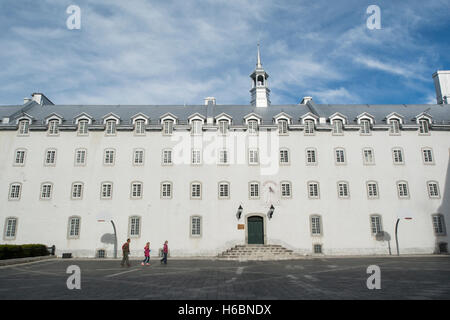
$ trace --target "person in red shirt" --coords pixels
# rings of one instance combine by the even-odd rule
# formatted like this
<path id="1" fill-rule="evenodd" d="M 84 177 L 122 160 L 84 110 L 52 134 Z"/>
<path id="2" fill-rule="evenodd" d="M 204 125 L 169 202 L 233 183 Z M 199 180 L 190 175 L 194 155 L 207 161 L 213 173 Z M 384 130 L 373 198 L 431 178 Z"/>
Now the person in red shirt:
<path id="1" fill-rule="evenodd" d="M 159 261 L 162 263 L 167 264 L 168 247 L 168 241 L 166 240 L 163 247 L 163 258 Z"/>
<path id="2" fill-rule="evenodd" d="M 145 247 L 144 248 L 144 252 L 145 258 L 141 264 L 142 265 L 150 265 L 149 260 L 150 262 L 150 251 L 151 251 L 149 247 L 150 243 L 148 242 L 147 242 Z"/>

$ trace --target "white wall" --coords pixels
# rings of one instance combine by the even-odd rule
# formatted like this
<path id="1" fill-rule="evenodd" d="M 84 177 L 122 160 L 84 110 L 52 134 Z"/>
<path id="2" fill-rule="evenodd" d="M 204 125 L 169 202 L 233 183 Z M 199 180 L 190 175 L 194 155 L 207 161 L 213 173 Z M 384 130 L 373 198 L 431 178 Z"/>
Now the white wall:
<path id="1" fill-rule="evenodd" d="M 280 182 L 285 179 L 292 182 L 293 198 L 276 202 L 273 218 L 265 221 L 268 243 L 281 244 L 300 253 L 311 253 L 313 243 L 323 243 L 324 254 L 388 254 L 387 243 L 376 241 L 370 232 L 369 214 L 382 214 L 384 230 L 392 236 L 391 247 L 395 254 L 394 228 L 398 210 L 409 207 L 415 214 L 413 220 L 401 220 L 399 230 L 400 249 L 405 253 L 433 253 L 436 241 L 433 231 L 431 215 L 442 210 L 448 221 L 448 207 L 440 208 L 450 187 L 448 174 L 450 139 L 450 131 L 432 131 L 429 136 L 420 136 L 414 131 L 403 131 L 401 136 L 390 136 L 388 131 L 375 131 L 369 136 L 360 136 L 359 132 L 346 131 L 344 136 L 334 136 L 329 132 L 318 132 L 313 136 L 304 136 L 303 131 L 291 131 L 288 136 L 280 136 L 279 145 L 290 149 L 291 165 L 280 167 L 276 175 L 261 176 L 259 167 L 244 164 L 221 166 L 204 164 L 200 166 L 185 165 L 161 166 L 161 150 L 177 143 L 159 132 L 147 132 L 146 137 L 134 136 L 134 132 L 119 132 L 113 137 L 105 137 L 104 132 L 90 132 L 88 137 L 77 136 L 76 132 L 60 132 L 59 137 L 49 137 L 46 132 L 32 131 L 29 137 L 18 137 L 16 131 L 1 131 L 0 136 L 0 200 L 0 227 L 3 233 L 6 216 L 19 217 L 16 240 L 2 240 L 3 243 L 42 243 L 56 246 L 58 253 L 71 252 L 76 256 L 95 256 L 95 249 L 107 249 L 108 256 L 112 256 L 113 245 L 102 244 L 100 239 L 103 234 L 112 232 L 111 224 L 97 222 L 98 212 L 110 212 L 117 227 L 119 249 L 128 236 L 128 217 L 135 214 L 142 217 L 141 237 L 131 240 L 132 255 L 142 256 L 145 243 L 150 240 L 154 255 L 166 239 L 173 255 L 214 255 L 236 244 L 245 244 L 245 230 L 237 230 L 237 223 L 245 223 L 244 217 L 252 213 L 266 214 L 269 205 L 263 200 L 248 200 L 248 182 L 252 180 Z M 79 239 L 67 240 L 68 216 L 81 215 L 81 234 Z M 312 213 L 322 215 L 323 237 L 311 237 L 309 217 Z M 202 215 L 202 238 L 191 238 L 189 218 L 193 215 Z M 365 185 L 366 180 L 378 180 L 380 196 L 378 200 L 368 200 Z M 100 200 L 100 185 L 101 181 L 114 181 L 113 200 Z M 320 200 L 308 200 L 306 184 L 308 180 L 320 181 Z M 46 181 L 54 182 L 53 200 L 39 200 L 40 184 Z M 218 200 L 217 183 L 223 180 L 231 182 L 231 197 L 227 200 Z M 74 167 L 74 152 L 76 148 L 88 148 L 87 165 L 83 167 Z M 22 182 L 21 201 L 8 201 L 8 191 L 10 182 Z M 143 199 L 130 200 L 130 183 L 136 179 L 144 184 Z M 410 200 L 399 200 L 397 196 L 396 180 L 406 180 L 409 184 Z M 145 167 L 132 166 L 132 153 L 134 148 L 146 148 Z M 195 180 L 202 181 L 203 193 L 201 200 L 190 200 L 189 183 Z M 44 167 L 44 150 L 51 147 L 58 150 L 56 167 Z M 117 153 L 115 167 L 103 166 L 103 149 L 114 147 Z M 318 152 L 318 166 L 305 166 L 305 151 L 306 147 L 316 147 Z M 160 199 L 160 181 L 173 181 L 173 198 L 169 200 Z M 439 181 L 441 199 L 429 199 L 426 183 L 429 179 Z M 25 167 L 13 167 L 14 151 L 18 148 L 28 149 Z M 76 181 L 84 182 L 84 200 L 71 200 L 71 184 Z M 350 199 L 337 199 L 337 183 L 340 179 L 350 183 Z M 373 147 L 375 154 L 375 166 L 363 166 L 362 147 Z M 399 145 L 404 150 L 405 164 L 401 166 L 393 164 L 391 148 Z M 334 147 L 346 148 L 347 165 L 335 166 Z M 436 165 L 423 165 L 421 147 L 432 147 Z M 240 203 L 244 209 L 241 220 L 237 221 L 235 214 Z M 448 235 L 439 239 L 448 242 Z"/>

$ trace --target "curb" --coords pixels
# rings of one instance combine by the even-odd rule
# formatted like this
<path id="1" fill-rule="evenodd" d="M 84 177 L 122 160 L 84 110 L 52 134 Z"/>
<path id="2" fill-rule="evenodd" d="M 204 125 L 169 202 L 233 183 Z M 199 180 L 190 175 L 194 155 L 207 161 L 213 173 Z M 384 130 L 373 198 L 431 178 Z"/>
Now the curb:
<path id="1" fill-rule="evenodd" d="M 45 260 L 56 259 L 56 256 L 50 256 L 52 255 L 48 256 L 30 257 L 25 258 L 11 259 L 0 260 L 0 266 L 7 266 L 12 265 L 23 264 L 27 263 L 40 261 Z"/>

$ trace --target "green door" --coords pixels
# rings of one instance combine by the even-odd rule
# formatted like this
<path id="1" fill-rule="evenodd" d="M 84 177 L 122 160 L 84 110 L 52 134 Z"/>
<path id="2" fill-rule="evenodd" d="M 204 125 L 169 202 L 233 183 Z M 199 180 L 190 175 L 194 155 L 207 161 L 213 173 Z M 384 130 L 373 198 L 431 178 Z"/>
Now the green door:
<path id="1" fill-rule="evenodd" d="M 264 244 L 264 236 L 263 217 L 253 216 L 248 218 L 248 244 Z"/>

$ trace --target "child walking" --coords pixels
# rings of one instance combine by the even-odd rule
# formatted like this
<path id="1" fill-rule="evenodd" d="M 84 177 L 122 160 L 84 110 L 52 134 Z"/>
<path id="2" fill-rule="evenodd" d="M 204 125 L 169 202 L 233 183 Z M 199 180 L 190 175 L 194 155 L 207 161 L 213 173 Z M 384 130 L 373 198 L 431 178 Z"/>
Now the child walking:
<path id="1" fill-rule="evenodd" d="M 150 262 L 150 251 L 151 251 L 149 247 L 150 243 L 148 241 L 146 245 L 144 248 L 144 252 L 145 258 L 141 264 L 142 265 L 150 265 L 149 260 Z"/>

